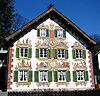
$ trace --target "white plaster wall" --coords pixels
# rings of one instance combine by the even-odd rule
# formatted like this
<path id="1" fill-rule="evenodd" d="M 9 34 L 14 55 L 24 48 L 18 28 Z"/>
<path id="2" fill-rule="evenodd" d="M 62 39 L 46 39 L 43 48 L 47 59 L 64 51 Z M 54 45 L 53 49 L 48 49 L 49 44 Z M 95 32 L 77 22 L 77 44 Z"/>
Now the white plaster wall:
<path id="1" fill-rule="evenodd" d="M 28 92 L 28 90 L 37 89 L 57 89 L 61 88 L 70 89 L 74 90 L 78 88 L 79 89 L 86 89 L 91 88 L 90 78 L 89 80 L 87 85 L 86 86 L 82 85 L 81 87 L 81 85 L 77 86 L 75 84 L 73 81 L 73 74 L 72 76 L 73 67 L 72 62 L 74 62 L 74 60 L 72 58 L 72 47 L 70 46 L 73 46 L 74 42 L 78 42 L 81 43 L 77 40 L 78 38 L 79 37 L 75 38 L 71 35 L 71 29 L 69 33 L 66 31 L 66 42 L 69 42 L 69 49 L 68 47 L 69 53 L 69 58 L 68 60 L 70 61 L 70 65 L 71 79 L 71 83 L 70 81 L 68 87 L 64 86 L 66 85 L 61 85 L 58 87 L 57 88 L 55 82 L 51 82 L 50 87 L 44 87 L 40 86 L 42 87 L 37 87 L 36 83 L 34 81 L 34 72 L 36 69 L 35 70 L 36 66 L 36 62 L 38 62 L 38 59 L 35 58 L 35 48 L 36 50 L 35 44 L 37 40 L 37 30 L 34 29 L 32 30 L 22 37 L 19 39 L 22 40 L 26 38 L 29 38 L 32 42 L 31 41 L 32 47 L 32 57 L 31 59 L 32 63 L 33 77 L 33 81 L 29 87 L 25 86 L 27 85 L 23 86 L 16 87 L 16 83 L 14 82 L 13 81 L 13 78 L 11 80 L 13 82 L 12 84 L 11 86 L 12 90 L 20 90 L 18 91 L 22 90 L 26 90 L 26 88 Z M 16 70 L 15 69 L 17 63 L 17 60 L 15 56 L 17 55 L 15 54 L 17 41 L 14 43 L 13 49 L 14 49 L 13 55 L 14 54 L 13 60 L 15 61 L 12 63 L 13 67 L 12 70 Z M 55 28 L 55 26 L 58 26 L 58 24 L 53 21 L 49 19 L 47 19 L 44 23 L 43 21 L 44 25 L 50 25 L 48 24 L 53 23 Z M 89 70 L 90 70 L 89 67 L 90 64 L 87 62 L 89 61 L 88 56 L 88 50 L 86 50 L 86 55 L 87 53 L 86 58 L 86 64 L 89 72 Z M 99 62 L 100 60 L 100 53 L 99 55 Z M 13 76 L 13 72 L 12 74 L 11 72 L 12 78 Z M 89 73 L 89 77 L 90 77 L 90 73 Z"/>

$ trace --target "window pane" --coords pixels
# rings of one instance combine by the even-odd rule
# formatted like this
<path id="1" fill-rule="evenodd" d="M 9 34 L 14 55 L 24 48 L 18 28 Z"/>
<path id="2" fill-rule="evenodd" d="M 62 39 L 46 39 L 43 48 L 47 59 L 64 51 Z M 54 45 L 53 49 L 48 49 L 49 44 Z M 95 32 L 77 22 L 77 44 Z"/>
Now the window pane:
<path id="1" fill-rule="evenodd" d="M 58 37 L 63 37 L 63 30 L 57 30 L 57 33 Z"/>
<path id="2" fill-rule="evenodd" d="M 61 58 L 59 57 L 64 58 L 65 56 L 65 50 L 63 49 L 58 49 L 58 57 Z"/>
<path id="3" fill-rule="evenodd" d="M 40 35 L 44 37 L 46 36 L 46 29 L 40 29 Z"/>
<path id="4" fill-rule="evenodd" d="M 47 57 L 47 49 L 40 49 L 40 57 Z"/>
<path id="5" fill-rule="evenodd" d="M 84 71 L 77 71 L 77 80 L 84 80 Z"/>
<path id="6" fill-rule="evenodd" d="M 66 72 L 64 71 L 59 71 L 58 74 L 58 81 L 64 82 L 65 80 L 66 82 Z"/>
<path id="7" fill-rule="evenodd" d="M 46 82 L 48 78 L 48 74 L 47 71 L 40 71 L 40 81 Z"/>

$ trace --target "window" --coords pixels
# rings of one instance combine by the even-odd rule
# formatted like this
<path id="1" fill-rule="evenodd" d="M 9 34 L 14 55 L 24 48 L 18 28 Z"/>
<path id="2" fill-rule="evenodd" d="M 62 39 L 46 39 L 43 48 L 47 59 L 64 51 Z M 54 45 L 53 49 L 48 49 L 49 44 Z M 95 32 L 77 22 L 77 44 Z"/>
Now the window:
<path id="1" fill-rule="evenodd" d="M 58 81 L 61 82 L 65 82 L 66 80 L 66 71 L 58 71 Z"/>
<path id="2" fill-rule="evenodd" d="M 63 49 L 58 49 L 58 58 L 64 58 L 65 56 L 65 50 Z"/>
<path id="3" fill-rule="evenodd" d="M 43 48 L 41 48 L 40 51 L 40 57 L 47 57 L 47 49 Z"/>
<path id="4" fill-rule="evenodd" d="M 57 30 L 57 37 L 63 37 L 63 30 Z"/>
<path id="5" fill-rule="evenodd" d="M 27 82 L 28 80 L 28 71 L 25 71 L 21 70 L 21 72 L 20 70 L 18 74 L 19 78 L 19 82 Z"/>
<path id="6" fill-rule="evenodd" d="M 40 29 L 40 36 L 42 37 L 46 37 L 46 29 Z"/>
<path id="7" fill-rule="evenodd" d="M 82 58 L 82 50 L 76 50 L 76 58 Z"/>
<path id="8" fill-rule="evenodd" d="M 46 71 L 40 71 L 39 76 L 40 74 L 39 79 L 40 77 L 39 81 L 42 82 L 47 82 L 48 80 L 48 72 Z"/>
<path id="9" fill-rule="evenodd" d="M 83 81 L 84 79 L 84 71 L 77 71 L 77 80 L 79 81 Z"/>
<path id="10" fill-rule="evenodd" d="M 20 57 L 28 57 L 28 48 L 20 48 Z"/>

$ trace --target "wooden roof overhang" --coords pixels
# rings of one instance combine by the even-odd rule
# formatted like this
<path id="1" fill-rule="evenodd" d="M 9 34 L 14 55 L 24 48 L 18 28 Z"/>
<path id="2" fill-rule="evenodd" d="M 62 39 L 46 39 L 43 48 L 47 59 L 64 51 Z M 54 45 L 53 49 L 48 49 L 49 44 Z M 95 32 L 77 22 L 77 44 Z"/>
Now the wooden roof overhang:
<path id="1" fill-rule="evenodd" d="M 15 41 L 28 32 L 32 29 L 34 28 L 35 29 L 37 25 L 38 25 L 42 22 L 49 18 L 53 19 L 57 18 L 58 20 L 62 22 L 62 24 L 64 24 L 67 29 L 75 30 L 73 31 L 75 35 L 76 34 L 80 36 L 88 45 L 92 45 L 91 46 L 96 44 L 96 42 L 91 38 L 83 31 L 78 27 L 70 20 L 66 17 L 60 12 L 55 8 L 53 6 L 51 7 L 40 15 L 25 25 L 21 28 L 19 29 L 9 36 L 4 39 L 7 41 L 11 41 L 11 42 Z"/>

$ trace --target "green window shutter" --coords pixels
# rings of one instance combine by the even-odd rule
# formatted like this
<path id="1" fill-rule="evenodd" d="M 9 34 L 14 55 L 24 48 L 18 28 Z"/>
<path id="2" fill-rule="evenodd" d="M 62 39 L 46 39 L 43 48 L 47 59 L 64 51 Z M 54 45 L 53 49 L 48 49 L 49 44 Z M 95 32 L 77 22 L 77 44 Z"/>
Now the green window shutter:
<path id="1" fill-rule="evenodd" d="M 57 30 L 54 31 L 55 37 L 57 37 Z"/>
<path id="2" fill-rule="evenodd" d="M 84 71 L 85 81 L 89 81 L 88 71 Z"/>
<path id="3" fill-rule="evenodd" d="M 14 82 L 18 82 L 18 71 L 14 71 Z"/>
<path id="4" fill-rule="evenodd" d="M 16 58 L 19 58 L 19 48 L 16 48 Z"/>
<path id="5" fill-rule="evenodd" d="M 28 57 L 31 58 L 32 56 L 32 48 L 29 48 L 28 51 Z"/>
<path id="6" fill-rule="evenodd" d="M 66 81 L 69 82 L 71 81 L 70 71 L 66 71 L 66 76 L 67 74 L 66 79 Z"/>
<path id="7" fill-rule="evenodd" d="M 68 50 L 65 50 L 65 58 L 68 59 Z"/>
<path id="8" fill-rule="evenodd" d="M 48 71 L 48 81 L 51 82 L 52 82 L 52 71 Z"/>
<path id="9" fill-rule="evenodd" d="M 34 82 L 39 82 L 39 71 L 34 71 Z"/>
<path id="10" fill-rule="evenodd" d="M 54 58 L 57 59 L 57 49 L 54 49 Z"/>
<path id="11" fill-rule="evenodd" d="M 86 59 L 86 50 L 84 50 L 82 51 L 83 55 L 83 59 Z"/>
<path id="12" fill-rule="evenodd" d="M 49 37 L 49 31 L 50 30 L 46 29 L 46 37 Z"/>
<path id="13" fill-rule="evenodd" d="M 51 49 L 48 49 L 48 59 L 52 58 L 51 57 Z"/>
<path id="14" fill-rule="evenodd" d="M 39 58 L 39 49 L 36 49 L 36 58 Z"/>
<path id="15" fill-rule="evenodd" d="M 63 37 L 67 38 L 66 37 L 66 31 L 64 29 L 63 33 Z"/>
<path id="16" fill-rule="evenodd" d="M 37 37 L 41 36 L 40 35 L 40 29 L 37 29 Z"/>
<path id="17" fill-rule="evenodd" d="M 58 71 L 54 71 L 54 82 L 57 82 L 58 80 Z"/>
<path id="18" fill-rule="evenodd" d="M 72 53 L 73 59 L 77 59 L 76 58 L 75 50 L 72 50 Z"/>
<path id="19" fill-rule="evenodd" d="M 28 82 L 32 82 L 33 75 L 33 71 L 29 71 L 28 74 Z"/>
<path id="20" fill-rule="evenodd" d="M 76 82 L 77 82 L 77 71 L 73 71 L 73 81 Z"/>

